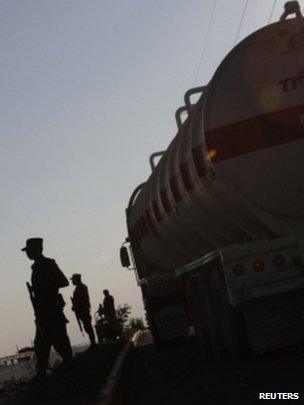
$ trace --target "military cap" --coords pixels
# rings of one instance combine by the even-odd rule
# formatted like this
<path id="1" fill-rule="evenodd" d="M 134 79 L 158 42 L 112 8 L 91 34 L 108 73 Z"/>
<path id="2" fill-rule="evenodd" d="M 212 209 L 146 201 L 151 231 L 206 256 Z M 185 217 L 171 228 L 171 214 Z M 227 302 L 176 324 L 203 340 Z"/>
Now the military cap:
<path id="1" fill-rule="evenodd" d="M 76 273 L 72 275 L 71 280 L 75 279 L 79 279 L 80 281 L 81 277 L 81 274 L 77 273 Z"/>
<path id="2" fill-rule="evenodd" d="M 43 239 L 41 238 L 31 238 L 27 240 L 26 241 L 26 246 L 20 250 L 25 251 L 26 251 L 32 248 L 38 248 L 38 247 L 42 249 L 43 243 Z"/>

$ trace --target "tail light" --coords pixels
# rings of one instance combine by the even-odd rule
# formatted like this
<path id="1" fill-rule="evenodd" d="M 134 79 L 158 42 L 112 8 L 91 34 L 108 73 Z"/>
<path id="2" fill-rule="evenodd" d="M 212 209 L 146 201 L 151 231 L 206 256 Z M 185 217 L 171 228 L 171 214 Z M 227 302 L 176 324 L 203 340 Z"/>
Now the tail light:
<path id="1" fill-rule="evenodd" d="M 284 256 L 282 255 L 276 255 L 273 259 L 273 264 L 277 267 L 284 267 L 286 261 Z"/>
<path id="2" fill-rule="evenodd" d="M 240 264 L 236 264 L 233 269 L 234 274 L 238 276 L 242 275 L 243 274 L 245 270 L 244 266 Z"/>
<path id="3" fill-rule="evenodd" d="M 258 259 L 253 262 L 252 267 L 255 271 L 260 272 L 258 271 L 263 271 L 265 268 L 265 262 L 263 260 L 259 259 Z"/>

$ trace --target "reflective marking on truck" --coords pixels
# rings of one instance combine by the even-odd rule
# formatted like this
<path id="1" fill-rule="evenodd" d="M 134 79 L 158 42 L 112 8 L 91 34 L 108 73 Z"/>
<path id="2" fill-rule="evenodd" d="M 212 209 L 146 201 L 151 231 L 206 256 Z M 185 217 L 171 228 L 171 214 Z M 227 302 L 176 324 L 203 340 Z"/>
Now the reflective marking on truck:
<path id="1" fill-rule="evenodd" d="M 206 138 L 209 151 L 214 149 L 218 151 L 217 155 L 213 158 L 213 162 L 217 162 L 229 159 L 241 155 L 265 149 L 304 138 L 304 132 L 298 116 L 304 115 L 304 105 L 298 106 L 262 115 L 242 121 L 211 130 L 206 133 Z"/>

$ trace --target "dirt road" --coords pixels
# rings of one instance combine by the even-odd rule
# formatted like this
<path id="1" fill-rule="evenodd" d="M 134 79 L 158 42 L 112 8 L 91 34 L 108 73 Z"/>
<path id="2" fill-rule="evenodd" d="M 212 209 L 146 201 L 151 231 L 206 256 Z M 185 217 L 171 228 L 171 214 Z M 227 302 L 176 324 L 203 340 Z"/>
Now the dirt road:
<path id="1" fill-rule="evenodd" d="M 132 354 L 124 372 L 123 397 L 123 405 L 133 405 L 208 404 L 240 403 L 245 404 L 255 403 L 259 398 L 259 393 L 299 393 L 300 398 L 298 402 L 304 403 L 304 349 L 297 348 L 260 355 L 254 355 L 238 360 L 234 360 L 227 358 L 206 360 L 202 358 L 194 338 L 188 338 L 184 344 L 172 345 L 163 349 L 157 349 L 150 344 L 151 340 L 147 334 Z"/>

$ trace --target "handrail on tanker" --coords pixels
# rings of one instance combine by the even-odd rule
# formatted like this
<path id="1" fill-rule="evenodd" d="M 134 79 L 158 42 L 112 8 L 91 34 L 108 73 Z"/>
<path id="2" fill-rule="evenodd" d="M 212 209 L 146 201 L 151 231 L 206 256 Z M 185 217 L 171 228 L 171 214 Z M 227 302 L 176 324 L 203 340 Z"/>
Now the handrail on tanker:
<path id="1" fill-rule="evenodd" d="M 185 112 L 189 115 L 189 108 L 185 106 L 184 106 L 177 108 L 175 115 L 176 122 L 178 129 L 179 130 L 180 130 L 183 123 L 181 118 L 181 114 Z"/>
<path id="2" fill-rule="evenodd" d="M 136 187 L 131 196 L 129 200 L 128 206 L 127 207 L 127 211 L 132 206 L 135 199 L 139 193 L 142 189 L 145 184 L 145 183 L 146 182 L 142 183 Z"/>
<path id="3" fill-rule="evenodd" d="M 289 1 L 285 3 L 284 7 L 285 11 L 284 12 L 280 18 L 280 21 L 287 19 L 288 16 L 292 14 L 295 14 L 297 18 L 303 18 L 298 1 Z"/>
<path id="4" fill-rule="evenodd" d="M 192 95 L 200 93 L 203 93 L 206 87 L 207 86 L 202 86 L 198 87 L 192 88 L 187 91 L 184 96 L 185 106 L 189 108 L 190 108 L 192 104 L 190 99 Z"/>
<path id="5" fill-rule="evenodd" d="M 153 171 L 154 171 L 156 167 L 155 160 L 156 157 L 160 157 L 164 155 L 165 151 L 157 151 L 159 152 L 155 152 L 152 154 L 151 155 L 149 159 L 150 164 L 152 172 Z"/>

